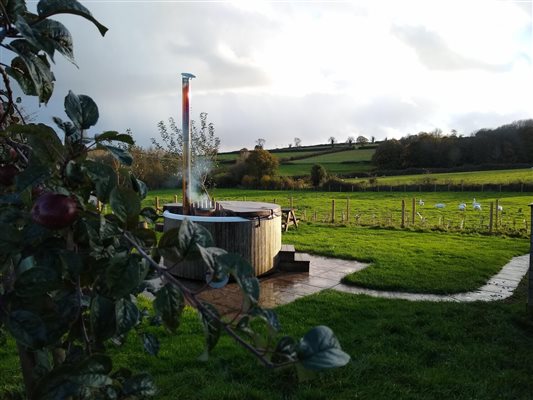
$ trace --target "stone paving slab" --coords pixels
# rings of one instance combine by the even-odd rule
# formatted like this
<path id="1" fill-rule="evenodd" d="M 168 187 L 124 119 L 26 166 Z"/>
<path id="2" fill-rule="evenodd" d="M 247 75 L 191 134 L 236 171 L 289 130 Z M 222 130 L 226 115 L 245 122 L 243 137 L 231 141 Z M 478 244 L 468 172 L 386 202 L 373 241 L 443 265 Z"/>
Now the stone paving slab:
<path id="1" fill-rule="evenodd" d="M 504 299 L 512 295 L 522 278 L 527 272 L 529 265 L 529 255 L 515 257 L 483 286 L 477 290 L 464 293 L 446 295 L 413 293 L 375 290 L 344 284 L 339 281 L 346 275 L 366 268 L 369 264 L 354 261 L 329 258 L 305 254 L 311 260 L 309 272 L 296 273 L 278 272 L 260 279 L 261 291 L 259 302 L 262 307 L 270 308 L 289 303 L 302 297 L 316 293 L 326 289 L 332 289 L 347 293 L 360 294 L 381 298 L 410 300 L 408 301 L 455 302 L 493 301 Z M 200 295 L 202 299 L 215 305 L 223 315 L 231 315 L 239 311 L 242 300 L 240 289 L 234 282 L 221 289 L 207 290 Z"/>

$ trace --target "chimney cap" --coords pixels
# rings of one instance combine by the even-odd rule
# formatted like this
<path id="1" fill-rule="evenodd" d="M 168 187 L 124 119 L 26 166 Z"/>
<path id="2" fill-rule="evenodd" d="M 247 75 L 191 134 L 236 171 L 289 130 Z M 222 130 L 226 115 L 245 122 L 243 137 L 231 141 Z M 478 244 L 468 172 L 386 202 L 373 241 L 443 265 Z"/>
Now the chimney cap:
<path id="1" fill-rule="evenodd" d="M 183 73 L 181 74 L 183 78 L 187 78 L 189 79 L 196 78 L 196 76 L 190 73 Z"/>

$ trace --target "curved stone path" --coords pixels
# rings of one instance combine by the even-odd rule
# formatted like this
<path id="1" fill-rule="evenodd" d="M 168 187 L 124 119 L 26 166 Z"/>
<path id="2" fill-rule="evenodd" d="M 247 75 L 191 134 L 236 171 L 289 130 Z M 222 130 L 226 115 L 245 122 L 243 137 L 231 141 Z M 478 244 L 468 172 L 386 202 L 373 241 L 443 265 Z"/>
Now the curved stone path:
<path id="1" fill-rule="evenodd" d="M 326 289 L 331 289 L 354 294 L 363 294 L 375 297 L 416 301 L 436 301 L 459 302 L 490 301 L 501 300 L 511 296 L 528 269 L 529 255 L 515 257 L 508 263 L 482 287 L 475 291 L 450 295 L 422 294 L 376 290 L 343 284 L 339 281 L 346 275 L 366 268 L 369 264 L 353 261 L 330 258 L 305 254 L 305 256 L 311 260 L 309 273 L 295 273 L 279 272 L 260 279 L 261 291 L 259 302 L 264 307 L 269 308 L 289 303 L 301 297 L 316 293 Z M 222 289 L 205 291 L 202 295 L 203 299 L 217 306 L 222 314 L 230 314 L 239 311 L 242 298 L 239 289 L 236 284 L 229 284 Z"/>
<path id="2" fill-rule="evenodd" d="M 529 266 L 529 255 L 523 255 L 511 259 L 507 264 L 503 266 L 499 273 L 495 275 L 482 287 L 474 291 L 462 293 L 446 295 L 424 294 L 390 291 L 376 290 L 353 286 L 340 283 L 332 288 L 339 291 L 356 294 L 363 294 L 376 297 L 395 299 L 402 299 L 416 301 L 435 301 L 458 302 L 489 301 L 501 300 L 510 297 L 527 271 Z"/>

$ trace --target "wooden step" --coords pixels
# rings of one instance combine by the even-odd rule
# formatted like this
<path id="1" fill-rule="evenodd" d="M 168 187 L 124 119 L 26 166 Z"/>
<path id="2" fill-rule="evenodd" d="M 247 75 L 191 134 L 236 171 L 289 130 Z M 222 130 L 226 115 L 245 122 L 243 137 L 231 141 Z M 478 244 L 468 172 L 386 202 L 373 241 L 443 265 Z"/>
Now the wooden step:
<path id="1" fill-rule="evenodd" d="M 306 256 L 301 253 L 296 253 L 293 260 L 286 261 L 280 260 L 278 267 L 279 271 L 294 272 L 308 272 L 310 264 L 310 259 Z"/>
<path id="2" fill-rule="evenodd" d="M 155 226 L 155 230 L 158 232 L 163 232 L 164 228 L 164 223 L 156 223 Z"/>
<path id="3" fill-rule="evenodd" d="M 278 254 L 278 258 L 280 262 L 290 262 L 294 261 L 295 249 L 293 245 L 282 245 L 280 252 Z"/>

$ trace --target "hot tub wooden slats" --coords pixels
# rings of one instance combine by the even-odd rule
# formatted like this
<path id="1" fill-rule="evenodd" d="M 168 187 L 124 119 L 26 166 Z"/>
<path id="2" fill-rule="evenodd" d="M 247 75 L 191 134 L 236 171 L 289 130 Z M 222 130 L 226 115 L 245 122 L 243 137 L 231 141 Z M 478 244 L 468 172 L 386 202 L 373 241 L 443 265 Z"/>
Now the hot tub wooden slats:
<path id="1" fill-rule="evenodd" d="M 209 230 L 213 237 L 216 246 L 224 249 L 232 253 L 237 253 L 251 264 L 257 276 L 266 273 L 275 267 L 277 255 L 281 248 L 281 216 L 268 219 L 252 219 L 242 222 L 196 222 Z M 197 261 L 189 261 L 180 263 L 172 272 L 178 276 L 190 279 L 204 279 L 207 268 L 201 259 Z M 165 218 L 165 230 L 180 226 L 181 221 Z"/>

